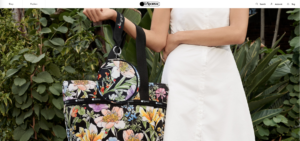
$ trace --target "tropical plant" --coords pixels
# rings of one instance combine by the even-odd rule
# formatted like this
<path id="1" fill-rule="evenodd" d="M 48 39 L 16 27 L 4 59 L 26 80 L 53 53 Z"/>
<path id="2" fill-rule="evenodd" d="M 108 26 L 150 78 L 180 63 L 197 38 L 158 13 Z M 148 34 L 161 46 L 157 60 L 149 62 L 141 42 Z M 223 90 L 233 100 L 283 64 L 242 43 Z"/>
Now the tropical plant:
<path id="1" fill-rule="evenodd" d="M 271 85 L 268 81 L 280 64 L 282 60 L 277 60 L 276 62 L 270 63 L 278 51 L 280 47 L 277 47 L 269 53 L 262 59 L 259 58 L 259 54 L 263 53 L 267 53 L 266 50 L 260 50 L 261 41 L 259 37 L 251 45 L 251 41 L 246 41 L 239 49 L 235 48 L 234 54 L 235 60 L 236 58 L 237 67 L 240 73 L 247 99 L 249 108 L 251 115 L 257 138 L 261 139 L 265 135 L 264 129 L 260 124 L 267 118 L 272 118 L 280 114 L 284 110 L 278 107 L 273 109 L 269 108 L 277 99 L 287 94 L 287 92 L 284 88 L 286 87 L 288 82 L 287 80 Z M 284 35 L 282 35 L 280 39 L 276 41 L 275 46 L 276 46 Z"/>

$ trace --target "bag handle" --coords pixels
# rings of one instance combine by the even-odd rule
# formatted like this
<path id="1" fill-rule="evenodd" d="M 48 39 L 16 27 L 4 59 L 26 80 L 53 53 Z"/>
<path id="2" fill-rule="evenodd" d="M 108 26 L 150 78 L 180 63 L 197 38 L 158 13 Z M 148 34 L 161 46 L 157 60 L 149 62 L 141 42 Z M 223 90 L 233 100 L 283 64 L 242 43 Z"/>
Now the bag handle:
<path id="1" fill-rule="evenodd" d="M 139 91 L 140 95 L 140 99 L 148 101 L 149 99 L 149 89 L 148 72 L 146 58 L 146 49 L 145 51 L 146 45 L 146 38 L 144 30 L 139 26 L 134 23 L 136 27 L 136 47 L 137 65 L 137 69 L 139 73 L 140 77 L 140 86 Z M 123 31 L 124 25 L 125 19 L 124 21 L 124 16 L 118 12 L 117 11 L 117 16 L 116 23 L 115 23 L 111 20 L 110 19 L 110 24 L 112 28 L 113 32 L 113 38 L 115 42 L 114 46 L 120 47 L 120 49 L 122 49 L 124 45 L 125 41 L 126 33 L 127 32 Z M 112 59 L 117 57 L 112 49 L 108 55 L 108 59 Z M 116 48 L 115 52 L 120 52 L 119 48 Z"/>
<path id="2" fill-rule="evenodd" d="M 148 72 L 146 58 L 146 38 L 144 30 L 139 26 L 135 24 L 136 28 L 136 46 L 137 64 L 137 68 L 140 75 L 140 89 L 139 87 L 140 99 L 143 100 L 149 100 L 149 89 Z"/>
<path id="3" fill-rule="evenodd" d="M 112 29 L 113 33 L 113 39 L 115 43 L 113 48 L 110 52 L 107 58 L 110 59 L 116 58 L 117 57 L 113 50 L 114 50 L 114 47 L 116 47 L 115 50 L 116 52 L 121 53 L 121 49 L 123 48 L 125 42 L 125 38 L 127 34 L 125 31 L 123 31 L 125 19 L 124 16 L 117 11 L 116 10 L 117 14 L 116 22 L 112 21 L 114 20 L 109 20 L 109 23 Z"/>

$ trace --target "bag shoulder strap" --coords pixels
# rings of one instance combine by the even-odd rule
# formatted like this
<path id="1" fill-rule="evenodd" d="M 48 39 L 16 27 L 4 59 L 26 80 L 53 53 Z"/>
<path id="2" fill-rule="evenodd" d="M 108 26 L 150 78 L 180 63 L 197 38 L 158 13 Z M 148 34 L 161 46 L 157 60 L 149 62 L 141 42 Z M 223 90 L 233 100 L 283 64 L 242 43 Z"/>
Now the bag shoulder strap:
<path id="1" fill-rule="evenodd" d="M 141 27 L 135 24 L 136 28 L 136 46 L 137 64 L 137 68 L 140 75 L 140 90 L 139 88 L 140 98 L 142 100 L 149 100 L 149 87 L 148 74 L 146 58 L 146 49 L 145 51 L 146 45 L 146 38 L 145 33 Z"/>

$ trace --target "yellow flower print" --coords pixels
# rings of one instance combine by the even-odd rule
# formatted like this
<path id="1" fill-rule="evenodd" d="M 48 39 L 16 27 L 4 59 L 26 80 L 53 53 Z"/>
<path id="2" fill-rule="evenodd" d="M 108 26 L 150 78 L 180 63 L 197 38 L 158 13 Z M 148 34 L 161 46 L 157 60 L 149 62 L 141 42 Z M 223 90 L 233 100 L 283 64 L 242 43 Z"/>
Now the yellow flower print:
<path id="1" fill-rule="evenodd" d="M 84 136 L 84 140 L 82 141 L 101 141 L 103 137 L 104 133 L 104 131 L 103 131 L 99 134 L 98 134 L 94 132 L 89 131 L 91 130 L 86 130 L 86 135 Z"/>
<path id="2" fill-rule="evenodd" d="M 143 111 L 145 110 L 141 107 L 140 106 L 139 113 L 140 111 L 140 116 L 141 116 L 143 121 L 147 121 L 149 123 L 154 130 L 155 122 L 156 115 L 157 113 L 157 109 L 152 108 L 154 107 L 147 106 L 146 109 L 146 111 Z"/>
<path id="3" fill-rule="evenodd" d="M 76 133 L 76 137 L 81 138 L 79 139 L 83 140 L 83 138 L 85 135 L 84 128 L 80 127 L 79 129 L 79 133 Z"/>
<path id="4" fill-rule="evenodd" d="M 156 126 L 161 119 L 163 122 L 165 115 L 162 110 L 162 108 L 159 108 L 155 117 Z"/>

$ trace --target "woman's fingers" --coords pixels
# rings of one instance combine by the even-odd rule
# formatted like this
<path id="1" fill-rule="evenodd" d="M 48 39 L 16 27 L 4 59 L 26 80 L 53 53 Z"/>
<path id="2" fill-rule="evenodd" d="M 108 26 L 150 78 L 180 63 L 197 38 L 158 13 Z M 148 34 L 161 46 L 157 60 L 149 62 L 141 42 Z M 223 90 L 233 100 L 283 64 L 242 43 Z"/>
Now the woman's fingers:
<path id="1" fill-rule="evenodd" d="M 94 14 L 95 12 L 96 18 L 97 23 L 98 22 L 101 21 L 102 16 L 100 10 L 101 12 L 101 8 L 99 9 L 95 9 Z"/>
<path id="2" fill-rule="evenodd" d="M 90 8 L 90 14 L 92 18 L 92 21 L 95 22 L 96 22 L 96 18 L 97 16 L 95 14 L 94 9 L 96 8 L 92 8 L 91 10 Z"/>
<path id="3" fill-rule="evenodd" d="M 93 17 L 92 19 L 90 12 L 90 8 L 85 8 L 83 12 L 89 19 L 93 21 Z"/>

